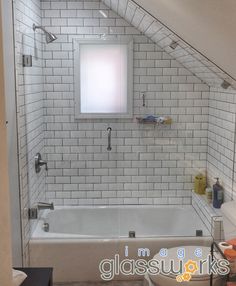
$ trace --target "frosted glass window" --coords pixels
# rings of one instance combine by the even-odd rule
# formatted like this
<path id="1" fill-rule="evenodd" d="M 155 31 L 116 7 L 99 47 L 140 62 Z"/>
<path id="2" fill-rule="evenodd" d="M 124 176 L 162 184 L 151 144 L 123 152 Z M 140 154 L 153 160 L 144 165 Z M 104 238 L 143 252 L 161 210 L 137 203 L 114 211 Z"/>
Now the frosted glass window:
<path id="1" fill-rule="evenodd" d="M 76 105 L 76 117 L 80 118 L 103 117 L 128 117 L 132 116 L 132 69 L 133 69 L 131 52 L 132 50 L 132 45 L 128 42 L 119 43 L 110 41 L 82 42 L 80 41 L 75 52 L 75 83 Z"/>

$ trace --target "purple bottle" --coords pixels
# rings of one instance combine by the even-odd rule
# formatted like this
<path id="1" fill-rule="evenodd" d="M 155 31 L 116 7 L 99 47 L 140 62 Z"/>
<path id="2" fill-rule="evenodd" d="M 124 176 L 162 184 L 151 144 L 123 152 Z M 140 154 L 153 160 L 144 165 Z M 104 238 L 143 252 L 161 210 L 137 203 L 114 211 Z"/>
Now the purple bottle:
<path id="1" fill-rule="evenodd" d="M 215 184 L 213 186 L 213 207 L 219 209 L 221 206 L 223 202 L 223 189 L 219 182 L 219 178 L 216 178 L 217 180 Z"/>

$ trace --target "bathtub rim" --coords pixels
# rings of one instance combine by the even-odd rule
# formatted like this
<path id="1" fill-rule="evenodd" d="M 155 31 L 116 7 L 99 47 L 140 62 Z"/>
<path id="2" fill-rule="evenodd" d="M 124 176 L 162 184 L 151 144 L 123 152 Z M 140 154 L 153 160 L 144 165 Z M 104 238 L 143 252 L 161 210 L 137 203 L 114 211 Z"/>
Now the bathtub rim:
<path id="1" fill-rule="evenodd" d="M 70 234 L 70 233 L 49 232 L 45 232 L 42 228 L 42 224 L 44 223 L 44 219 L 46 219 L 47 215 L 55 210 L 73 210 L 80 209 L 80 210 L 87 209 L 85 210 L 92 209 L 130 209 L 128 208 L 135 209 L 156 209 L 154 208 L 160 209 L 173 208 L 181 210 L 185 210 L 188 209 L 194 212 L 204 226 L 207 233 L 203 237 L 212 237 L 211 233 L 200 216 L 192 205 L 150 205 L 144 204 L 146 205 L 108 205 L 110 206 L 102 205 L 92 205 L 86 206 L 88 205 L 76 206 L 55 206 L 54 210 L 44 210 L 40 212 L 40 216 L 36 224 L 36 226 L 31 235 L 30 239 L 34 240 L 41 239 L 45 240 L 50 239 L 48 240 L 59 239 L 65 239 L 94 240 L 92 241 L 98 240 L 102 240 L 106 241 L 108 240 L 123 239 L 127 239 L 127 236 L 111 237 L 105 238 L 107 237 L 102 236 Z M 187 237 L 191 238 L 195 238 L 199 236 L 195 236 L 183 235 L 182 236 L 178 235 L 155 235 L 151 236 L 139 236 L 134 239 L 143 239 L 147 239 L 145 238 L 155 239 L 159 237 L 163 239 L 164 237 L 182 238 Z"/>

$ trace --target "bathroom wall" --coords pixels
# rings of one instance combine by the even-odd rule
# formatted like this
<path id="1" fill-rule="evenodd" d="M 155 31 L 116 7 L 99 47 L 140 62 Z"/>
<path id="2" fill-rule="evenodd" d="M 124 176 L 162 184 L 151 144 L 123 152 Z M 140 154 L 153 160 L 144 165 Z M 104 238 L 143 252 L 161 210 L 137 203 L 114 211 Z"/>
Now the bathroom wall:
<path id="1" fill-rule="evenodd" d="M 46 110 L 45 117 L 46 128 L 45 135 L 45 151 L 49 165 L 46 197 L 57 204 L 156 204 L 189 204 L 191 200 L 191 193 L 193 177 L 199 170 L 206 170 L 209 88 L 138 31 L 98 1 L 42 1 L 42 23 L 46 28 L 58 36 L 58 40 L 45 47 L 44 57 L 45 61 L 45 106 Z M 72 38 L 97 38 L 104 34 L 109 38 L 118 37 L 133 36 L 134 46 L 134 119 L 108 120 L 75 120 L 74 115 L 73 55 L 72 46 Z M 135 118 L 147 114 L 168 115 L 172 117 L 174 123 L 170 126 L 146 126 L 138 124 Z M 107 126 L 112 126 L 112 152 L 107 152 Z M 142 91 L 146 93 L 146 108 L 142 107 Z M 107 15 L 107 19 L 98 11 L 103 10 Z"/>
<path id="2" fill-rule="evenodd" d="M 211 87 L 211 113 L 209 118 L 212 128 L 209 128 L 209 139 L 208 172 L 208 182 L 211 186 L 215 181 L 214 177 L 221 177 L 221 183 L 224 187 L 226 191 L 225 200 L 233 197 L 233 193 L 235 181 L 235 175 L 233 175 L 235 167 L 234 160 L 234 147 L 232 147 L 232 138 L 235 138 L 234 121 L 235 105 L 233 99 L 235 96 L 235 83 L 231 77 L 224 72 L 215 64 L 208 59 L 213 55 L 207 57 L 197 51 L 198 45 L 191 46 L 187 44 L 188 38 L 184 37 L 181 39 L 169 29 L 176 30 L 170 25 L 165 26 L 160 21 L 166 24 L 162 15 L 168 15 L 170 21 L 176 21 L 176 19 L 169 17 L 172 12 L 176 13 L 175 7 L 169 3 L 162 6 L 156 1 L 130 1 L 120 0 L 114 1 L 106 0 L 102 0 L 105 4 L 118 13 L 121 17 L 125 17 L 128 22 L 133 24 L 146 35 L 152 39 L 168 53 Z M 201 32 L 206 33 L 211 24 L 203 22 L 199 25 Z M 226 91 L 221 88 L 223 79 L 231 83 L 231 87 Z M 148 5 L 152 2 L 154 13 L 149 9 L 150 13 L 158 18 L 152 17 L 143 7 L 147 9 L 146 5 Z M 224 48 L 230 46 L 231 38 L 222 42 Z M 157 10 L 156 14 L 154 10 L 165 5 L 169 8 L 169 14 L 163 9 Z M 179 45 L 173 50 L 170 46 L 171 41 L 176 41 Z M 185 13 L 182 18 L 186 18 L 191 14 Z M 216 64 L 220 60 L 219 57 L 214 59 Z M 215 17 L 220 10 L 214 11 L 212 15 L 216 12 Z M 225 96 L 226 93 L 231 94 L 231 99 L 230 96 Z M 207 3 L 204 7 L 206 13 L 206 8 L 208 4 Z M 201 25 L 205 26 L 204 32 Z M 194 11 L 195 16 L 199 12 Z M 183 13 L 185 8 L 179 12 Z M 224 138 L 223 133 L 227 133 Z M 142 4 L 139 7 L 137 3 Z M 229 53 L 227 58 L 230 59 Z M 195 17 L 199 21 L 199 17 Z M 210 42 L 213 43 L 211 37 Z M 231 69 L 233 65 L 231 61 Z M 214 29 L 217 27 L 214 24 Z M 184 26 L 181 32 L 183 32 Z"/>
<path id="3" fill-rule="evenodd" d="M 207 165 L 209 184 L 211 185 L 217 180 L 213 179 L 218 176 L 225 190 L 225 199 L 228 200 L 234 198 L 235 200 L 235 191 L 234 187 L 233 182 L 235 182 L 235 176 L 234 172 L 235 166 L 235 128 L 236 124 L 235 120 L 236 106 L 236 92 L 215 89 L 211 88 L 209 99 L 209 119 L 208 142 L 208 150 Z"/>
<path id="4" fill-rule="evenodd" d="M 24 261 L 26 266 L 28 257 L 27 253 L 28 249 L 28 241 L 35 223 L 29 223 L 27 213 L 28 208 L 33 206 L 37 202 L 45 199 L 45 173 L 43 170 L 38 176 L 34 170 L 34 155 L 38 152 L 44 153 L 44 113 L 43 102 L 44 98 L 43 85 L 43 62 L 42 58 L 43 42 L 42 34 L 33 32 L 32 27 L 33 23 L 41 25 L 41 17 L 40 0 L 34 0 L 24 1 L 18 0 L 14 0 L 14 13 L 15 45 L 16 75 L 17 109 L 18 131 L 19 164 L 20 178 L 20 189 L 22 220 L 23 246 L 24 252 Z M 32 67 L 23 67 L 22 62 L 22 54 L 33 55 L 33 63 Z"/>

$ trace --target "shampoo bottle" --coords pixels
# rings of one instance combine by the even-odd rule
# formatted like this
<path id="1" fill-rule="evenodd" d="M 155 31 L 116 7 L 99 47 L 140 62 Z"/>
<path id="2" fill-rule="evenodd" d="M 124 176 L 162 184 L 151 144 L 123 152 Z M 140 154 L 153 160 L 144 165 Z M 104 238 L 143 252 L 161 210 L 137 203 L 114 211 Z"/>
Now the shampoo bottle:
<path id="1" fill-rule="evenodd" d="M 219 178 L 216 178 L 217 180 L 215 184 L 213 186 L 213 206 L 214 208 L 218 208 L 218 210 L 221 206 L 223 202 L 223 189 L 219 182 Z"/>

